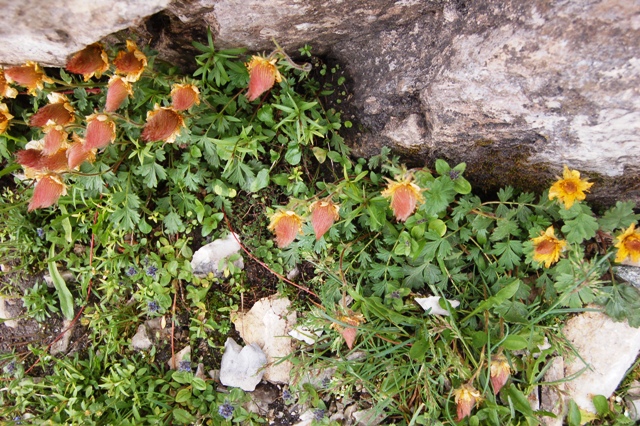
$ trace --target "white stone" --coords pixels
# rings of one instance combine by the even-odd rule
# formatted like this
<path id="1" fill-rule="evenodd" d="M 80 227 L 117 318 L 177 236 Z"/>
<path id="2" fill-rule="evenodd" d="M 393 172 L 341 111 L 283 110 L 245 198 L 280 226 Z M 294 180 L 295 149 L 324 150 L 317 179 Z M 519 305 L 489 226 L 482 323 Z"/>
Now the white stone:
<path id="1" fill-rule="evenodd" d="M 323 332 L 323 329 L 312 331 L 308 327 L 304 326 L 298 326 L 291 330 L 288 334 L 295 339 L 302 341 L 310 345 L 316 342 L 317 338 L 321 336 Z"/>
<path id="2" fill-rule="evenodd" d="M 228 338 L 225 344 L 225 351 L 222 358 L 220 372 L 220 381 L 224 386 L 238 387 L 245 391 L 253 391 L 262 378 L 265 372 L 264 367 L 267 362 L 267 358 L 264 353 L 257 344 L 253 343 L 248 345 L 243 348 L 232 339 Z"/>
<path id="3" fill-rule="evenodd" d="M 264 378 L 273 383 L 288 384 L 292 365 L 290 361 L 282 361 L 281 359 L 289 355 L 293 350 L 291 338 L 288 334 L 292 329 L 296 321 L 296 312 L 289 312 L 291 303 L 287 298 L 283 298 L 278 294 L 261 299 L 246 313 L 238 313 L 233 319 L 236 328 L 246 344 L 257 344 L 264 352 L 268 360 Z"/>
<path id="4" fill-rule="evenodd" d="M 544 385 L 540 387 L 540 409 L 556 414 L 556 418 L 548 416 L 544 416 L 540 419 L 543 425 L 548 426 L 562 426 L 565 406 L 562 396 L 565 390 L 564 377 L 564 359 L 560 356 L 556 356 L 552 360 L 549 368 L 544 376 L 544 383 L 556 383 L 552 385 Z"/>
<path id="5" fill-rule="evenodd" d="M 149 349 L 152 345 L 152 341 L 148 337 L 146 328 L 144 324 L 139 325 L 136 333 L 132 339 L 132 345 L 133 349 L 138 350 L 145 350 Z"/>
<path id="6" fill-rule="evenodd" d="M 232 255 L 239 253 L 242 249 L 238 241 L 239 237 L 235 234 L 231 233 L 224 238 L 216 240 L 202 247 L 195 252 L 191 261 L 192 270 L 195 276 L 205 276 L 211 273 L 219 277 L 223 274 L 220 269 L 220 262 Z M 238 260 L 234 261 L 234 266 L 241 269 L 245 267 L 241 256 Z"/>
<path id="7" fill-rule="evenodd" d="M 172 357 L 167 363 L 170 369 L 174 369 L 176 370 L 180 367 L 180 363 L 185 360 L 190 360 L 191 352 L 191 347 L 188 345 L 181 350 Z"/>
<path id="8" fill-rule="evenodd" d="M 440 296 L 431 296 L 424 298 L 417 298 L 413 299 L 427 312 L 431 308 L 430 314 L 448 316 L 450 315 L 448 311 L 440 306 Z M 460 302 L 456 300 L 447 300 L 451 307 L 455 308 L 459 306 Z"/>
<path id="9" fill-rule="evenodd" d="M 0 296 L 0 319 L 4 320 L 2 323 L 7 327 L 14 328 L 18 325 L 17 321 L 12 319 L 16 317 L 16 315 L 12 314 L 8 308 L 7 310 L 7 304 L 13 304 L 13 300 L 6 298 Z"/>
<path id="10" fill-rule="evenodd" d="M 50 350 L 50 354 L 53 355 L 66 352 L 68 348 L 70 341 L 71 335 L 73 331 L 75 323 L 74 324 L 72 320 L 64 319 L 62 328 L 63 334 L 51 345 Z"/>
<path id="11" fill-rule="evenodd" d="M 573 399 L 580 408 L 588 411 L 595 412 L 595 408 L 592 402 L 592 397 L 596 395 L 604 395 L 607 399 L 611 396 L 637 357 L 640 350 L 640 328 L 630 327 L 626 321 L 616 322 L 606 315 L 599 312 L 586 312 L 569 320 L 564 329 L 564 334 L 581 356 L 573 359 L 565 359 L 565 377 L 569 377 L 585 369 L 578 377 L 566 383 L 567 399 Z"/>

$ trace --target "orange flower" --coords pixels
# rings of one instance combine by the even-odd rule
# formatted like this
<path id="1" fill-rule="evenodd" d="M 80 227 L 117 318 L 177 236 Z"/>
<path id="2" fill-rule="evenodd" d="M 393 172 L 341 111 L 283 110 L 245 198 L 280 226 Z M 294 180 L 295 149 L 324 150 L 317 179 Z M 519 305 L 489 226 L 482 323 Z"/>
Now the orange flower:
<path id="1" fill-rule="evenodd" d="M 250 76 L 248 92 L 246 96 L 249 101 L 253 101 L 266 91 L 272 88 L 275 83 L 281 81 L 282 77 L 276 66 L 277 59 L 269 59 L 259 56 L 252 56 L 251 60 L 245 64 L 248 70 Z"/>
<path id="2" fill-rule="evenodd" d="M 321 201 L 317 201 L 311 204 L 309 208 L 312 213 L 311 222 L 316 236 L 316 240 L 319 240 L 332 226 L 335 220 L 339 219 L 339 206 L 335 204 L 330 200 L 323 200 Z"/>
<path id="3" fill-rule="evenodd" d="M 83 75 L 85 81 L 87 81 L 95 75 L 99 79 L 103 72 L 107 70 L 109 66 L 107 54 L 103 47 L 100 43 L 95 43 L 86 47 L 82 50 L 78 52 L 67 62 L 66 69 L 70 72 Z"/>
<path id="4" fill-rule="evenodd" d="M 464 384 L 459 388 L 454 391 L 455 401 L 457 405 L 457 421 L 460 421 L 464 418 L 470 415 L 472 410 L 481 396 L 480 392 L 475 389 L 472 385 L 468 384 Z"/>
<path id="5" fill-rule="evenodd" d="M 497 394 L 504 385 L 508 379 L 510 375 L 510 367 L 505 355 L 499 354 L 492 357 L 490 368 L 490 378 L 492 385 L 494 389 L 494 394 Z"/>
<path id="6" fill-rule="evenodd" d="M 50 121 L 61 126 L 65 126 L 74 120 L 74 109 L 69 102 L 65 95 L 53 92 L 48 95 L 49 104 L 39 109 L 30 119 L 29 124 L 34 127 L 44 127 Z"/>
<path id="7" fill-rule="evenodd" d="M 532 240 L 534 247 L 533 259 L 540 263 L 544 263 L 544 266 L 548 268 L 554 263 L 558 261 L 562 251 L 566 246 L 566 241 L 556 238 L 553 226 L 551 226 L 539 237 L 533 238 Z"/>
<path id="8" fill-rule="evenodd" d="M 629 226 L 625 232 L 617 237 L 617 242 L 614 246 L 619 249 L 616 255 L 615 262 L 621 262 L 630 257 L 633 262 L 640 262 L 640 231 L 635 231 L 635 222 Z"/>
<path id="9" fill-rule="evenodd" d="M 357 336 L 357 327 L 361 324 L 366 322 L 365 318 L 362 314 L 347 310 L 347 315 L 342 315 L 338 317 L 339 321 L 350 325 L 350 327 L 344 327 L 338 323 L 332 323 L 330 328 L 337 330 L 341 334 L 350 350 L 353 348 L 353 345 Z"/>
<path id="10" fill-rule="evenodd" d="M 199 89 L 195 85 L 189 84 L 175 84 L 172 88 L 170 95 L 172 99 L 172 105 L 175 110 L 180 111 L 186 110 L 195 104 L 195 105 L 199 105 Z"/>
<path id="11" fill-rule="evenodd" d="M 47 174 L 40 178 L 37 182 L 35 186 L 32 199 L 28 207 L 28 212 L 38 208 L 46 208 L 56 203 L 61 195 L 66 195 L 66 186 L 63 181 L 61 176 L 57 174 Z"/>
<path id="12" fill-rule="evenodd" d="M 75 134 L 73 136 L 74 142 L 70 144 L 67 152 L 67 165 L 70 170 L 76 169 L 85 161 L 93 162 L 95 159 L 96 148 L 89 147 L 87 143 Z"/>
<path id="13" fill-rule="evenodd" d="M 382 196 L 391 198 L 391 207 L 397 220 L 404 221 L 414 212 L 418 203 L 424 202 L 424 197 L 422 196 L 420 187 L 413 183 L 411 176 L 407 176 L 400 181 L 389 181 L 386 189 L 381 194 Z"/>
<path id="14" fill-rule="evenodd" d="M 147 120 L 141 136 L 142 139 L 148 142 L 163 140 L 169 143 L 173 143 L 176 139 L 182 127 L 185 126 L 182 115 L 172 108 L 162 107 L 156 104 L 153 111 L 148 111 L 147 116 Z"/>
<path id="15" fill-rule="evenodd" d="M 301 232 L 302 220 L 299 215 L 292 211 L 286 211 L 280 210 L 271 216 L 268 228 L 270 230 L 276 234 L 276 241 L 279 248 L 283 248 L 289 245 L 296 238 L 297 234 Z"/>
<path id="16" fill-rule="evenodd" d="M 109 80 L 108 85 L 105 110 L 108 112 L 116 111 L 122 104 L 127 97 L 133 94 L 133 92 L 130 83 L 123 79 L 122 77 L 113 75 Z"/>
<path id="17" fill-rule="evenodd" d="M 106 114 L 93 114 L 87 117 L 86 116 L 87 125 L 85 137 L 87 150 L 96 149 L 102 149 L 114 141 L 116 136 L 116 125 Z"/>
<path id="18" fill-rule="evenodd" d="M 127 47 L 127 51 L 120 51 L 117 55 L 114 61 L 116 68 L 116 73 L 124 76 L 124 80 L 130 82 L 136 82 L 140 77 L 144 69 L 147 65 L 147 57 L 138 49 L 136 43 L 128 39 L 126 43 Z"/>
<path id="19" fill-rule="evenodd" d="M 66 146 L 66 142 L 69 134 L 65 132 L 62 126 L 57 124 L 51 120 L 44 126 L 43 131 L 45 134 L 44 140 L 44 144 L 42 150 L 43 155 L 49 155 L 53 154 L 59 150 Z"/>
<path id="20" fill-rule="evenodd" d="M 66 143 L 57 151 L 48 155 L 43 154 L 44 144 L 43 140 L 29 142 L 23 150 L 16 152 L 16 159 L 18 163 L 22 165 L 27 178 L 32 179 L 38 179 L 43 175 L 51 172 L 56 173 L 62 172 L 68 170 L 67 163 L 67 147 Z"/>
<path id="21" fill-rule="evenodd" d="M 0 134 L 4 133 L 8 127 L 9 123 L 9 122 L 13 117 L 14 116 L 9 113 L 8 107 L 5 103 L 0 103 Z"/>
<path id="22" fill-rule="evenodd" d="M 5 70 L 6 79 L 11 83 L 16 83 L 27 88 L 29 94 L 34 95 L 37 90 L 42 90 L 45 82 L 50 84 L 54 81 L 46 76 L 44 72 L 37 63 L 28 60 L 24 66 L 18 66 L 9 68 Z"/>
<path id="23" fill-rule="evenodd" d="M 15 98 L 18 94 L 17 90 L 9 86 L 6 79 L 4 70 L 0 68 L 0 98 L 6 97 L 9 98 Z"/>
<path id="24" fill-rule="evenodd" d="M 579 172 L 575 170 L 570 170 L 565 164 L 562 178 L 555 182 L 550 189 L 549 194 L 549 199 L 552 200 L 556 198 L 563 203 L 566 209 L 568 209 L 573 205 L 575 201 L 581 201 L 586 198 L 585 191 L 588 192 L 589 188 L 594 184 L 582 179 L 581 181 Z"/>

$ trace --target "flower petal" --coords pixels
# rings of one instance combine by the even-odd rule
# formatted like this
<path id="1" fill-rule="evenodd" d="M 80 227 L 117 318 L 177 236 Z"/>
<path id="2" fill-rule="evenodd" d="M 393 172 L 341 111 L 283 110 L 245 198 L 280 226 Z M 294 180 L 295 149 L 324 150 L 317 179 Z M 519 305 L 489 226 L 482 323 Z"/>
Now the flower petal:
<path id="1" fill-rule="evenodd" d="M 189 109 L 191 106 L 199 104 L 199 90 L 196 86 L 189 84 L 177 84 L 173 86 L 173 87 L 170 95 L 172 99 L 172 107 L 177 111 L 181 111 Z"/>
<path id="2" fill-rule="evenodd" d="M 5 70 L 5 75 L 8 81 L 16 83 L 27 88 L 29 93 L 33 95 L 37 90 L 41 90 L 44 86 L 44 82 L 50 83 L 54 82 L 49 78 L 48 78 L 37 63 L 29 61 L 23 66 L 12 67 Z"/>
<path id="3" fill-rule="evenodd" d="M 275 233 L 276 237 L 276 241 L 279 248 L 284 248 L 294 241 L 296 237 L 301 230 L 302 220 L 294 211 L 278 211 L 272 216 L 268 229 Z"/>
<path id="4" fill-rule="evenodd" d="M 330 201 L 318 201 L 313 203 L 310 207 L 312 213 L 311 222 L 316 236 L 316 240 L 318 240 L 330 229 L 333 224 L 339 217 L 338 210 L 339 212 L 339 207 Z"/>
<path id="5" fill-rule="evenodd" d="M 119 76 L 114 76 L 109 80 L 106 101 L 105 111 L 110 112 L 116 111 L 122 104 L 129 95 L 132 95 L 132 90 L 130 84 L 121 77 Z"/>
<path id="6" fill-rule="evenodd" d="M 95 114 L 87 117 L 87 127 L 85 137 L 87 150 L 96 149 L 100 149 L 105 147 L 115 140 L 116 134 L 116 127 L 114 122 L 107 116 L 103 114 Z"/>
<path id="7" fill-rule="evenodd" d="M 63 182 L 60 176 L 51 174 L 43 177 L 36 183 L 34 190 L 32 199 L 28 207 L 28 212 L 38 208 L 46 208 L 56 203 L 60 197 L 66 193 L 66 186 Z"/>
<path id="8" fill-rule="evenodd" d="M 163 107 L 161 108 L 156 106 L 155 110 L 149 112 L 147 121 L 142 133 L 141 138 L 145 141 L 150 142 L 163 140 L 170 143 L 174 142 L 181 129 L 184 125 L 184 121 L 180 113 L 170 108 Z"/>
<path id="9" fill-rule="evenodd" d="M 124 79 L 129 82 L 136 82 L 140 77 L 147 64 L 147 57 L 139 50 L 134 42 L 130 40 L 127 40 L 127 51 L 120 51 L 114 61 L 116 68 L 116 73 L 124 76 Z"/>
<path id="10" fill-rule="evenodd" d="M 61 102 L 59 103 L 53 103 L 46 105 L 38 110 L 30 119 L 29 124 L 33 127 L 43 127 L 50 121 L 62 126 L 66 125 L 73 121 L 74 117 L 73 112 L 69 110 L 68 103 Z"/>
<path id="11" fill-rule="evenodd" d="M 100 43 L 95 43 L 86 47 L 82 50 L 78 52 L 67 62 L 66 69 L 70 72 L 83 75 L 85 82 L 95 75 L 98 79 L 108 68 L 108 60 L 106 52 Z"/>
<path id="12" fill-rule="evenodd" d="M 266 91 L 272 88 L 276 81 L 281 81 L 281 77 L 275 64 L 275 60 L 271 60 L 258 56 L 253 56 L 251 60 L 246 65 L 250 75 L 248 91 L 246 96 L 249 101 L 253 101 Z"/>

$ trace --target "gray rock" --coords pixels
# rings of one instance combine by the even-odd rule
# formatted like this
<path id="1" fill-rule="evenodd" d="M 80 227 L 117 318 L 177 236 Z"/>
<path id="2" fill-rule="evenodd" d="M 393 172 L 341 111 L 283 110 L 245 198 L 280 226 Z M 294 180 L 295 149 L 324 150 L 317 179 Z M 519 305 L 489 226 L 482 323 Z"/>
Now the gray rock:
<path id="1" fill-rule="evenodd" d="M 630 284 L 637 288 L 640 288 L 640 267 L 632 266 L 621 266 L 614 267 L 614 271 L 618 277 L 626 281 Z"/>
<path id="2" fill-rule="evenodd" d="M 0 16 L 0 37 L 4 41 L 0 47 L 0 63 L 17 65 L 31 59 L 44 65 L 60 66 L 65 64 L 68 56 L 112 33 L 126 28 L 136 23 L 141 19 L 163 9 L 169 4 L 169 0 L 97 0 L 89 2 L 82 0 L 69 0 L 62 3 L 37 0 L 29 0 L 17 2 L 2 0 L 0 6 L 3 12 Z"/>
<path id="3" fill-rule="evenodd" d="M 89 6 L 79 0 L 54 5 L 38 1 L 11 2 L 3 1 L 1 63 L 14 64 L 30 59 L 53 65 L 63 65 L 70 54 L 116 30 L 129 27 L 146 43 L 174 62 L 193 64 L 190 40 L 204 40 L 206 27 L 212 27 L 218 48 L 244 46 L 254 51 L 272 51 L 274 38 L 291 54 L 306 43 L 340 65 L 348 78 L 350 91 L 343 101 L 344 117 L 356 123 L 346 134 L 357 154 L 374 155 L 386 144 L 428 163 L 437 156 L 468 164 L 466 174 L 478 188 L 490 189 L 508 184 L 529 189 L 544 189 L 565 164 L 599 180 L 589 198 L 608 203 L 620 199 L 639 200 L 640 156 L 630 154 L 640 149 L 640 105 L 637 101 L 640 48 L 639 2 L 608 0 L 550 2 L 546 0 L 468 1 L 446 0 L 330 0 L 319 2 L 312 0 L 177 0 L 123 0 L 94 2 Z M 144 22 L 139 19 L 167 7 Z"/>
<path id="4" fill-rule="evenodd" d="M 194 275 L 199 276 L 205 276 L 212 273 L 218 277 L 222 277 L 222 272 L 219 264 L 230 256 L 241 252 L 241 247 L 237 240 L 238 236 L 231 233 L 224 238 L 216 240 L 202 247 L 195 252 L 192 259 L 191 264 Z M 243 269 L 244 265 L 242 257 L 241 257 L 233 263 L 235 267 Z"/>
<path id="5" fill-rule="evenodd" d="M 238 387 L 245 391 L 253 391 L 261 380 L 264 374 L 264 367 L 267 362 L 267 358 L 259 346 L 255 343 L 242 347 L 231 338 L 228 338 L 225 344 L 225 351 L 221 360 L 220 377 L 220 381 L 224 386 Z"/>
<path id="6" fill-rule="evenodd" d="M 133 349 L 138 350 L 145 350 L 149 349 L 153 345 L 152 341 L 148 337 L 146 328 L 144 324 L 140 324 L 138 328 L 136 333 L 132 339 L 132 345 Z"/>

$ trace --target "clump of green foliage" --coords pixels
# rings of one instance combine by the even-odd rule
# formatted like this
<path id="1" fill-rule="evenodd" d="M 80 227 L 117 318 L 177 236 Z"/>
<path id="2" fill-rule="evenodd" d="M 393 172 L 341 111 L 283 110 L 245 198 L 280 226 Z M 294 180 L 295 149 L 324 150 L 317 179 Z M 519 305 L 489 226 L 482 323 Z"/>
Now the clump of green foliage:
<path id="1" fill-rule="evenodd" d="M 29 181 L 16 178 L 2 191 L 2 219 L 8 226 L 0 231 L 2 262 L 10 267 L 3 291 L 13 297 L 23 296 L 30 316 L 44 322 L 58 310 L 69 320 L 80 318 L 92 343 L 72 357 L 54 357 L 38 344 L 5 355 L 5 385 L 0 397 L 0 418 L 8 422 L 20 417 L 62 424 L 257 424 L 265 421 L 241 407 L 247 396 L 242 391 L 219 392 L 214 381 L 195 377 L 190 368 L 169 371 L 156 348 L 145 354 L 130 350 L 129 340 L 143 320 L 163 316 L 171 328 L 186 318 L 189 343 L 202 342 L 218 354 L 230 327 L 229 312 L 238 309 L 253 284 L 229 262 L 224 279 L 194 277 L 190 263 L 193 251 L 203 241 L 229 232 L 229 226 L 241 234 L 248 250 L 278 275 L 309 264 L 315 272 L 299 285 L 305 286 L 310 304 L 296 303 L 310 329 L 323 332 L 312 346 L 301 345 L 290 359 L 296 365 L 290 395 L 320 411 L 331 397 L 350 400 L 356 393 L 390 424 L 450 424 L 457 420 L 475 425 L 536 424 L 544 414 L 531 409 L 526 397 L 542 382 L 551 354 L 572 352 L 559 331 L 564 317 L 588 309 L 603 309 L 614 318 L 640 326 L 640 298 L 636 289 L 616 281 L 613 267 L 614 237 L 638 221 L 634 203 L 622 202 L 597 217 L 586 203 L 577 202 L 569 208 L 549 197 L 503 188 L 491 202 L 477 197 L 464 177 L 465 165 L 436 161 L 433 169 L 409 170 L 386 148 L 370 159 L 353 159 L 339 132 L 342 125 L 340 113 L 319 101 L 331 91 L 283 55 L 277 65 L 283 80 L 252 103 L 245 96 L 249 78 L 242 49 L 216 51 L 210 35 L 207 46 L 196 42 L 198 70 L 188 78 L 147 50 L 148 65 L 119 112 L 110 114 L 117 125 L 116 140 L 98 153 L 95 160 L 67 173 L 68 190 L 55 207 L 27 212 L 25 207 L 33 190 Z M 21 95 L 8 106 L 15 119 L 10 130 L 0 136 L 4 180 L 19 169 L 12 154 L 42 137 L 42 130 L 25 125 L 46 102 L 46 92 L 69 93 L 78 118 L 104 110 L 107 77 L 86 82 L 60 69 L 59 78 L 32 97 Z M 191 84 L 199 88 L 200 102 L 183 113 L 185 125 L 173 143 L 142 141 L 147 115 L 158 104 L 169 108 L 171 87 L 177 83 Z M 405 179 L 420 188 L 409 217 L 398 220 L 389 207 L 390 187 Z M 283 210 L 301 220 L 293 241 L 277 247 L 267 227 L 267 215 L 273 218 Z M 328 231 L 317 238 L 309 207 L 321 200 L 339 207 Z M 54 294 L 40 284 L 21 293 L 12 279 L 21 271 L 49 271 L 55 286 Z M 547 265 L 536 258 L 537 240 L 550 226 L 557 231 L 557 257 Z M 491 362 L 497 355 L 506 357 L 509 380 L 497 390 L 492 381 Z M 415 298 L 435 295 L 449 315 L 432 315 L 418 307 Z M 460 415 L 460 389 L 468 384 L 478 395 L 467 414 Z M 311 371 L 330 368 L 335 372 L 328 382 L 315 387 L 304 377 Z M 606 409 L 599 398 L 599 419 L 626 420 L 617 407 Z M 293 295 L 298 289 L 281 280 L 271 292 Z M 581 416 L 571 407 L 569 423 L 579 424 Z M 64 281 L 60 269 L 72 272 L 76 282 Z M 318 416 L 315 424 L 330 424 L 327 417 Z M 69 130 L 85 131 L 81 124 L 71 124 Z M 203 360 L 195 349 L 191 361 Z"/>

